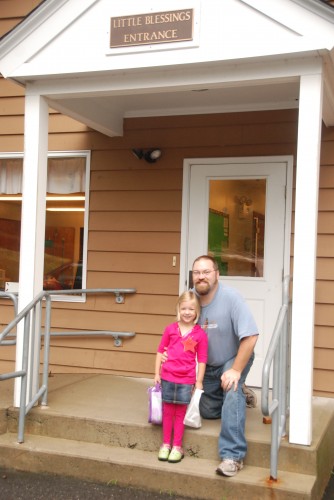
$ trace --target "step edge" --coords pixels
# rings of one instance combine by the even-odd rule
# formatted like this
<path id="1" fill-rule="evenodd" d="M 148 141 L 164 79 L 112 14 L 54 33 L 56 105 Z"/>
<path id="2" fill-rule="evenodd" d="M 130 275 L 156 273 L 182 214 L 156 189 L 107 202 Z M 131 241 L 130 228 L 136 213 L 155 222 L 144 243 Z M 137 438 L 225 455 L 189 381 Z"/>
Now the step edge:
<path id="1" fill-rule="evenodd" d="M 16 450 L 20 449 L 20 452 L 29 451 L 29 454 L 51 454 L 67 457 L 100 462 L 105 462 L 107 456 L 112 463 L 130 467 L 145 468 L 145 469 L 153 467 L 156 472 L 166 472 L 165 466 L 171 467 L 172 472 L 180 475 L 185 474 L 203 478 L 208 480 L 217 479 L 215 471 L 217 465 L 217 461 L 209 459 L 186 457 L 186 461 L 190 464 L 199 463 L 201 472 L 192 472 L 190 467 L 184 466 L 185 460 L 179 464 L 168 464 L 157 461 L 157 452 L 146 451 L 127 448 L 122 448 L 120 453 L 120 448 L 99 444 L 83 442 L 59 438 L 52 438 L 41 436 L 30 436 L 26 442 L 21 444 L 17 443 L 15 434 L 8 433 L 0 436 L 0 448 L 12 449 Z M 305 485 L 305 489 L 295 488 L 289 487 L 288 491 L 299 493 L 302 492 L 309 492 L 316 482 L 316 476 L 287 471 L 282 471 L 278 470 L 278 478 L 283 476 L 286 480 L 290 481 L 294 480 L 294 483 Z M 261 468 L 251 465 L 245 465 L 243 471 L 236 476 L 239 484 L 258 485 L 258 481 L 256 477 L 268 478 L 268 469 Z M 285 481 L 280 480 L 274 484 L 275 489 L 286 490 Z M 137 458 L 129 463 L 128 459 L 130 455 Z M 56 443 L 60 448 L 59 450 L 55 449 Z M 228 478 L 230 482 L 236 478 Z M 137 463 L 139 459 L 144 463 Z M 202 472 L 209 469 L 209 472 Z"/>

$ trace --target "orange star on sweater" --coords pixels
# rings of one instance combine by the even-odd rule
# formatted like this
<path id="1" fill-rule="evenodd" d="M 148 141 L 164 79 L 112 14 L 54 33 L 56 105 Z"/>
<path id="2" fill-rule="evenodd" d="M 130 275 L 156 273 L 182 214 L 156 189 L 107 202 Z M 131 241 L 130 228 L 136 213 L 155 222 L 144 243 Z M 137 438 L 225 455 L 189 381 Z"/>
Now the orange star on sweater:
<path id="1" fill-rule="evenodd" d="M 199 343 L 192 338 L 193 337 L 189 337 L 185 340 L 181 341 L 184 346 L 184 351 L 190 350 L 191 351 L 195 353 L 195 346 Z"/>

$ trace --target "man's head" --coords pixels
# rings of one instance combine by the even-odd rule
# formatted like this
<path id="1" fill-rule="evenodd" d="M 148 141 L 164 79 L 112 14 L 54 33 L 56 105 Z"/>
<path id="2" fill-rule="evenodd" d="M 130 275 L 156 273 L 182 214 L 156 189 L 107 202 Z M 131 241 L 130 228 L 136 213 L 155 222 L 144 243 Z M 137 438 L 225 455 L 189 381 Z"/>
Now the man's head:
<path id="1" fill-rule="evenodd" d="M 204 296 L 210 296 L 214 294 L 217 288 L 218 284 L 219 272 L 217 263 L 213 257 L 207 255 L 203 255 L 195 259 L 192 270 L 194 287 L 199 296 L 204 299 Z"/>

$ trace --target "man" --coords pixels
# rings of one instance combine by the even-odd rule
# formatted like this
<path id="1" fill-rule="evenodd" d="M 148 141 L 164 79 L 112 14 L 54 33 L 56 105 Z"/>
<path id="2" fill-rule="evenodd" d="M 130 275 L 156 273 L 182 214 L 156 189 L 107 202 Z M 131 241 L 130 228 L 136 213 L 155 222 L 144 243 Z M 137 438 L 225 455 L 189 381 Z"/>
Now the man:
<path id="1" fill-rule="evenodd" d="M 247 448 L 245 433 L 246 402 L 242 387 L 253 362 L 254 356 L 254 349 L 258 336 L 257 327 L 246 303 L 237 291 L 218 282 L 219 272 L 217 263 L 212 257 L 205 255 L 197 258 L 194 262 L 192 271 L 194 288 L 199 297 L 201 305 L 200 325 L 207 332 L 209 348 L 208 353 L 208 361 L 203 382 L 204 392 L 200 401 L 200 412 L 203 418 L 210 419 L 216 419 L 221 418 L 221 430 L 218 443 L 219 452 L 222 462 L 215 471 L 219 474 L 225 476 L 234 476 L 243 466 L 243 460 L 246 454 Z"/>

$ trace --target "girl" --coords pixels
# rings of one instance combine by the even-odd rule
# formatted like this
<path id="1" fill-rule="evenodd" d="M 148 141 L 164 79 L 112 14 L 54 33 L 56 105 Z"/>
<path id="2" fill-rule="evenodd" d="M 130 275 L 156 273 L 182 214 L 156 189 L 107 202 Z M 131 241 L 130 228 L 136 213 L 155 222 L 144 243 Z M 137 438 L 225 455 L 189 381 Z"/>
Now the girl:
<path id="1" fill-rule="evenodd" d="M 200 314 L 200 304 L 194 292 L 186 291 L 179 298 L 177 304 L 177 321 L 166 327 L 157 351 L 154 382 L 162 384 L 163 416 L 163 443 L 159 451 L 158 460 L 175 463 L 180 462 L 184 456 L 182 445 L 184 430 L 184 418 L 194 387 L 203 389 L 203 380 L 207 358 L 208 342 L 206 333 L 196 324 Z M 168 359 L 162 364 L 162 355 L 167 348 Z M 196 375 L 196 357 L 198 363 L 197 378 Z M 171 450 L 172 435 L 173 433 L 173 446 Z"/>

